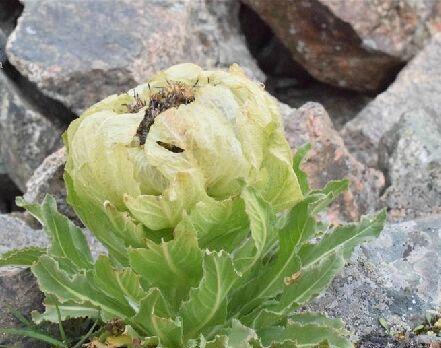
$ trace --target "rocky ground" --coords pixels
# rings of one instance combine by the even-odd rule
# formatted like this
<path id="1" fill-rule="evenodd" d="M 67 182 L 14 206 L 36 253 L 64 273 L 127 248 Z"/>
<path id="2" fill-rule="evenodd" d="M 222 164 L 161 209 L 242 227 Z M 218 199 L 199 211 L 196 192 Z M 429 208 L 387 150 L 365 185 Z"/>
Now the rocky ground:
<path id="1" fill-rule="evenodd" d="M 15 206 L 13 197 L 23 194 L 28 201 L 40 201 L 47 192 L 55 195 L 61 210 L 75 220 L 75 215 L 66 203 L 62 177 L 65 153 L 59 137 L 70 122 L 89 105 L 112 93 L 124 91 L 144 81 L 155 71 L 180 62 L 191 61 L 206 67 L 226 67 L 235 62 L 243 66 L 251 77 L 266 84 L 268 90 L 279 100 L 288 139 L 293 148 L 308 142 L 312 144 L 312 150 L 304 166 L 314 187 L 320 187 L 329 180 L 346 177 L 351 180 L 350 190 L 327 212 L 326 218 L 333 223 L 357 219 L 363 214 L 387 206 L 390 221 L 379 239 L 359 248 L 342 274 L 334 280 L 329 290 L 307 307 L 344 319 L 359 347 L 441 347 L 441 339 L 425 334 L 415 335 L 412 330 L 424 322 L 427 313 L 440 313 L 441 302 L 441 32 L 441 2 L 437 0 L 308 0 L 302 1 L 228 0 L 164 1 L 120 0 L 59 2 L 50 0 L 1 0 L 0 5 L 0 212 L 0 252 L 27 245 L 44 245 L 47 241 L 35 222 Z M 0 269 L 0 328 L 19 325 L 9 312 L 15 307 L 26 315 L 41 304 L 41 296 L 28 270 Z M 0 345 L 13 343 L 0 336 Z M 27 341 L 18 346 L 37 347 Z M 96 253 L 100 246 L 91 239 Z"/>

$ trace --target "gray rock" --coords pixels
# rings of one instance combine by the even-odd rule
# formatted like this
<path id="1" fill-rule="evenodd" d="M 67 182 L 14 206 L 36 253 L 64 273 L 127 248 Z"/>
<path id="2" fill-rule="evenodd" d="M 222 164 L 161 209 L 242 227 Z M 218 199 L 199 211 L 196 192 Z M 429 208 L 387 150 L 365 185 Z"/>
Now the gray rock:
<path id="1" fill-rule="evenodd" d="M 405 113 L 400 120 L 390 131 L 385 134 L 380 142 L 379 152 L 380 156 L 380 164 L 387 174 L 389 186 L 383 195 L 382 199 L 390 210 L 389 214 L 391 218 L 396 219 L 410 218 L 437 213 L 441 213 L 441 118 L 438 110 L 417 108 L 416 110 Z"/>
<path id="2" fill-rule="evenodd" d="M 46 234 L 41 230 L 35 230 L 30 227 L 22 220 L 7 214 L 0 214 L 0 255 L 12 249 L 18 249 L 30 246 L 38 246 L 43 247 L 47 245 L 48 241 Z"/>
<path id="3" fill-rule="evenodd" d="M 351 121 L 345 126 L 342 132 L 347 147 L 352 152 L 363 162 L 371 166 L 376 166 L 378 162 L 378 147 L 381 137 L 398 122 L 402 114 L 419 109 L 433 109 L 439 119 L 441 115 L 441 33 L 434 36 L 430 43 L 401 71 L 396 80 L 385 92 L 379 95 L 371 102 Z"/>
<path id="4" fill-rule="evenodd" d="M 76 113 L 80 113 L 87 107 L 108 95 L 127 90 L 149 78 L 155 72 L 173 64 L 190 61 L 206 66 L 221 66 L 238 62 L 249 68 L 257 75 L 261 74 L 246 48 L 243 38 L 239 35 L 239 23 L 235 18 L 240 4 L 232 0 L 221 2 L 199 0 L 195 1 L 175 0 L 154 1 L 128 0 L 59 2 L 50 0 L 33 1 L 25 0 L 23 13 L 15 30 L 9 38 L 7 46 L 8 58 L 21 74 L 36 84 L 44 94 L 61 102 Z"/>
<path id="5" fill-rule="evenodd" d="M 5 62 L 7 59 L 5 52 L 5 48 L 8 36 L 11 33 L 15 26 L 15 22 L 21 12 L 23 7 L 18 0 L 2 0 L 0 3 L 0 64 Z"/>
<path id="6" fill-rule="evenodd" d="M 54 122 L 45 117 L 23 93 L 6 75 L 0 72 L 0 154 L 9 175 L 19 188 L 24 191 L 26 182 L 44 159 L 48 155 L 61 146 L 61 141 L 60 136 L 64 127 L 60 122 Z"/>
<path id="7" fill-rule="evenodd" d="M 29 180 L 26 185 L 27 189 L 23 197 L 28 202 L 37 203 L 41 203 L 46 195 L 47 194 L 54 196 L 57 202 L 58 210 L 77 224 L 82 224 L 73 210 L 66 202 L 66 195 L 67 195 L 63 177 L 64 171 L 64 166 L 66 159 L 66 152 L 64 147 L 63 147 L 47 157 L 37 169 Z"/>
<path id="8" fill-rule="evenodd" d="M 48 239 L 46 233 L 40 229 L 32 229 L 23 219 L 7 214 L 0 214 L 0 255 L 3 253 L 13 249 L 18 249 L 30 246 L 35 246 L 44 247 L 48 245 Z M 85 230 L 85 234 L 88 240 L 91 251 L 93 256 L 96 257 L 101 253 L 105 253 L 104 247 L 93 237 L 89 231 Z"/>
<path id="9" fill-rule="evenodd" d="M 317 298 L 309 305 L 308 309 L 326 313 L 332 317 L 339 317 L 343 319 L 354 335 L 353 339 L 359 339 L 370 335 L 375 337 L 385 331 L 378 320 L 383 319 L 390 335 L 409 332 L 424 321 L 426 310 L 439 310 L 441 305 L 441 215 L 421 219 L 398 224 L 391 224 L 386 227 L 379 238 L 358 248 L 341 274 L 335 278 L 330 287 L 323 295 Z M 365 347 L 381 347 L 375 346 L 365 345 Z"/>
<path id="10" fill-rule="evenodd" d="M 327 213 L 328 218 L 335 223 L 358 220 L 361 215 L 377 209 L 379 202 L 380 192 L 384 184 L 384 178 L 381 172 L 368 168 L 353 157 L 348 151 L 340 135 L 334 128 L 332 122 L 323 106 L 317 103 L 308 103 L 297 109 L 293 109 L 286 105 L 280 104 L 285 123 L 286 136 L 292 148 L 294 149 L 306 143 L 310 143 L 312 148 L 303 166 L 308 175 L 311 188 L 322 188 L 329 180 L 349 179 L 351 183 L 349 191 L 344 193 L 340 199 L 331 206 Z"/>

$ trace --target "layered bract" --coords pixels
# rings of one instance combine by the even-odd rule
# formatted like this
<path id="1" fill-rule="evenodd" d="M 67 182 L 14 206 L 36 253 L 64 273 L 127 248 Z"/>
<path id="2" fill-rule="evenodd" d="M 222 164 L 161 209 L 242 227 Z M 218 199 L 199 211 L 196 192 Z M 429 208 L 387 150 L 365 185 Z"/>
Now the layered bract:
<path id="1" fill-rule="evenodd" d="M 238 66 L 233 66 L 227 71 L 205 71 L 193 64 L 180 64 L 156 74 L 149 83 L 138 86 L 127 94 L 113 95 L 94 105 L 70 125 L 65 137 L 68 153 L 66 172 L 70 183 L 69 194 L 78 197 L 75 206 L 78 214 L 88 226 L 94 224 L 90 212 L 100 210 L 112 220 L 118 219 L 114 214 L 123 214 L 124 218 L 140 224 L 149 230 L 162 230 L 163 235 L 178 225 L 184 214 L 189 214 L 200 205 L 226 206 L 225 201 L 237 204 L 244 186 L 254 187 L 278 211 L 290 208 L 303 197 L 292 167 L 292 155 L 285 137 L 277 104 L 261 85 L 247 78 Z M 194 102 L 170 108 L 156 116 L 147 136 L 145 144 L 141 146 L 136 138 L 137 129 L 144 116 L 152 95 L 174 83 L 184 84 L 194 95 Z M 146 105 L 133 114 L 130 106 L 141 100 Z M 159 144 L 173 144 L 184 151 L 174 152 Z M 78 200 L 83 202 L 78 207 Z"/>

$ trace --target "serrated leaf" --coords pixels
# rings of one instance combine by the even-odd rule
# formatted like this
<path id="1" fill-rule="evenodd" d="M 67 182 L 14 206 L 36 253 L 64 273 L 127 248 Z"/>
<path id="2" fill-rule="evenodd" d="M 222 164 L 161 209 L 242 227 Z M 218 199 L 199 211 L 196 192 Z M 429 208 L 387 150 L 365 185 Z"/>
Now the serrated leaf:
<path id="1" fill-rule="evenodd" d="M 286 286 L 284 278 L 291 277 L 300 270 L 301 265 L 300 260 L 294 249 L 298 241 L 298 235 L 289 229 L 283 229 L 279 231 L 279 249 L 275 259 L 265 265 L 260 265 L 260 274 L 236 291 L 232 301 L 232 309 L 234 313 L 245 314 L 249 313 L 253 308 L 268 298 L 274 297 L 282 292 Z M 233 306 L 237 306 L 240 308 L 237 312 Z"/>
<path id="2" fill-rule="evenodd" d="M 101 315 L 104 321 L 110 320 L 116 317 L 124 319 L 131 317 L 135 314 L 131 306 L 124 302 L 120 302 L 108 296 L 97 288 L 95 284 L 91 283 L 91 277 L 87 276 L 83 273 L 77 273 L 72 278 L 64 271 L 60 269 L 56 261 L 48 256 L 44 255 L 39 258 L 39 261 L 32 266 L 32 271 L 36 277 L 41 290 L 47 294 L 52 294 L 56 296 L 59 301 L 63 302 L 70 301 L 81 304 L 84 303 L 89 303 L 94 306 L 101 309 Z"/>
<path id="3" fill-rule="evenodd" d="M 330 348 L 353 348 L 352 343 L 345 337 L 331 327 L 322 326 L 311 324 L 302 325 L 292 324 L 285 327 L 277 327 L 269 328 L 260 332 L 260 336 L 264 344 L 270 344 L 273 342 L 278 342 L 291 341 L 295 342 L 296 347 L 309 348 L 314 348 L 322 344 L 327 343 Z"/>
<path id="4" fill-rule="evenodd" d="M 112 230 L 116 232 L 118 237 L 122 239 L 125 243 L 125 247 L 144 247 L 146 235 L 144 231 L 144 226 L 140 223 L 135 223 L 135 222 L 128 212 L 121 212 L 112 204 L 108 200 L 104 204 L 104 211 L 115 229 Z"/>
<path id="5" fill-rule="evenodd" d="M 94 202 L 89 201 L 88 195 L 82 193 L 81 200 L 78 196 L 78 193 L 76 192 L 71 178 L 67 170 L 65 171 L 64 176 L 67 192 L 67 201 L 74 209 L 77 215 L 81 217 L 82 221 L 94 235 L 108 250 L 109 256 L 120 264 L 123 265 L 128 265 L 127 252 L 122 239 L 117 237 L 117 232 L 114 231 L 114 228 L 103 209 L 96 208 L 98 205 Z M 82 189 L 87 190 L 87 188 Z"/>
<path id="6" fill-rule="evenodd" d="M 345 258 L 348 258 L 353 251 L 354 247 L 373 238 L 378 236 L 383 229 L 386 217 L 386 211 L 384 210 L 372 216 L 364 216 L 359 223 L 353 223 L 337 227 L 330 233 L 324 236 L 320 242 L 316 244 L 306 244 L 299 250 L 299 254 L 303 266 L 308 266 L 325 258 L 337 250 L 342 249 Z"/>
<path id="7" fill-rule="evenodd" d="M 143 281 L 151 287 L 155 287 L 159 288 L 164 296 L 170 303 L 175 311 L 184 298 L 188 297 L 189 289 L 197 285 L 202 276 L 202 253 L 198 246 L 196 238 L 192 231 L 181 230 L 178 234 L 175 239 L 169 242 L 163 242 L 159 245 L 152 242 L 148 242 L 148 249 L 133 249 L 129 250 L 129 254 L 130 264 L 134 271 L 141 275 Z"/>
<path id="8" fill-rule="evenodd" d="M 349 182 L 346 178 L 342 180 L 333 180 L 327 183 L 323 189 L 311 191 L 310 195 L 320 194 L 324 195 L 323 199 L 316 201 L 311 210 L 311 214 L 315 215 L 316 214 L 327 207 L 342 193 L 347 190 L 349 186 Z"/>
<path id="9" fill-rule="evenodd" d="M 190 290 L 189 300 L 183 303 L 180 312 L 183 321 L 184 329 L 184 336 L 187 339 L 197 337 L 199 333 L 204 333 L 207 328 L 224 323 L 226 319 L 227 296 L 232 287 L 239 278 L 239 276 L 233 265 L 231 257 L 225 252 L 215 252 L 211 253 L 207 251 L 203 259 L 203 276 L 198 288 Z"/>
<path id="10" fill-rule="evenodd" d="M 272 246 L 277 239 L 277 234 L 275 231 L 274 226 L 276 218 L 274 211 L 270 204 L 264 200 L 256 190 L 250 187 L 246 187 L 243 191 L 241 195 L 245 203 L 245 210 L 250 222 L 251 237 L 237 249 L 233 252 L 235 266 L 239 272 L 244 273 L 254 266 L 256 262 L 264 252 L 266 248 Z"/>
<path id="11" fill-rule="evenodd" d="M 173 348 L 181 348 L 183 344 L 182 335 L 182 325 L 180 321 L 170 318 L 171 313 L 167 303 L 160 290 L 156 288 L 152 288 L 142 301 L 139 311 L 131 320 L 131 322 L 135 329 L 140 333 L 154 337 L 157 337 L 161 346 Z"/>
<path id="12" fill-rule="evenodd" d="M 249 223 L 248 218 L 245 212 L 245 206 L 243 200 L 239 197 L 226 199 L 222 201 L 210 200 L 197 203 L 188 216 L 184 217 L 183 221 L 178 225 L 175 231 L 181 228 L 193 228 L 197 236 L 199 245 L 203 249 L 215 250 L 217 251 L 224 250 L 231 253 L 249 232 Z"/>
<path id="13" fill-rule="evenodd" d="M 93 272 L 89 272 L 89 279 L 93 279 L 91 283 L 93 284 L 105 294 L 121 303 L 127 304 L 136 312 L 139 308 L 140 303 L 146 294 L 140 285 L 139 276 L 129 268 L 119 269 L 115 269 L 112 265 L 108 257 L 104 255 L 100 255 L 95 264 Z"/>
<path id="14" fill-rule="evenodd" d="M 308 193 L 309 189 L 308 179 L 306 173 L 301 169 L 301 165 L 305 158 L 307 154 L 311 149 L 312 145 L 307 143 L 297 148 L 295 154 L 293 158 L 293 168 L 298 180 L 302 192 L 305 196 Z"/>
<path id="15" fill-rule="evenodd" d="M 291 284 L 287 285 L 277 305 L 271 306 L 270 310 L 281 314 L 290 312 L 293 308 L 304 304 L 320 293 L 326 288 L 337 273 L 343 268 L 345 261 L 341 252 L 331 254 L 310 266 L 305 268 L 302 268 L 298 279 Z"/>
<path id="16" fill-rule="evenodd" d="M 59 316 L 58 315 L 58 310 L 61 318 L 64 322 L 64 320 L 76 318 L 99 318 L 100 311 L 96 308 L 90 304 L 78 304 L 74 302 L 69 302 L 62 303 L 54 300 L 54 296 L 50 296 L 45 298 L 44 304 L 45 306 L 45 311 L 42 313 L 35 311 L 32 312 L 32 319 L 36 324 L 40 324 L 44 321 L 46 321 L 54 323 L 58 323 Z"/>
<path id="17" fill-rule="evenodd" d="M 79 269 L 91 269 L 93 261 L 87 241 L 82 230 L 74 225 L 69 219 L 58 212 L 55 199 L 48 194 L 41 205 L 27 203 L 23 200 L 18 200 L 19 204 L 30 212 L 39 219 L 50 239 L 51 243 L 48 253 L 56 257 L 64 258 L 70 262 Z"/>
<path id="18" fill-rule="evenodd" d="M 232 327 L 228 331 L 228 348 L 252 348 L 251 342 L 258 339 L 256 332 L 252 329 L 243 325 L 239 320 L 233 319 L 232 322 Z"/>
<path id="19" fill-rule="evenodd" d="M 319 313 L 307 312 L 299 313 L 290 315 L 289 319 L 290 323 L 295 323 L 299 325 L 306 325 L 310 324 L 324 327 L 328 327 L 333 329 L 343 334 L 347 334 L 344 322 L 340 319 L 336 319 L 330 318 L 324 315 Z"/>
<path id="20" fill-rule="evenodd" d="M 33 247 L 29 247 L 21 249 L 14 249 L 7 252 L 1 255 L 0 260 L 0 267 L 7 266 L 31 266 L 34 262 L 38 260 L 39 257 L 47 252 L 47 248 Z"/>

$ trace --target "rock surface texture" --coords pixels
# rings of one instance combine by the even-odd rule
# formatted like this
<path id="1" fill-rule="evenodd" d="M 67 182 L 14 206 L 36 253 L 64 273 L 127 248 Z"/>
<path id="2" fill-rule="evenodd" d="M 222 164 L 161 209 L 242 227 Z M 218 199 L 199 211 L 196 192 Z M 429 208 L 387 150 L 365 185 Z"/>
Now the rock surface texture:
<path id="1" fill-rule="evenodd" d="M 56 200 L 58 208 L 60 212 L 74 221 L 78 224 L 81 224 L 73 210 L 66 202 L 66 195 L 67 195 L 63 177 L 66 158 L 65 148 L 63 147 L 47 157 L 35 171 L 33 175 L 26 184 L 27 189 L 23 197 L 28 202 L 37 203 L 41 203 L 47 194 L 54 196 Z"/>
<path id="2" fill-rule="evenodd" d="M 43 310 L 43 295 L 39 290 L 35 279 L 29 269 L 13 268 L 0 269 L 0 328 L 14 328 L 22 326 L 20 322 L 14 315 L 11 310 L 18 312 L 30 320 L 30 313 L 34 310 Z M 46 345 L 37 343 L 35 340 L 27 339 L 21 339 L 17 337 L 5 336 L 0 334 L 0 345 L 12 348 L 40 348 L 47 347 Z"/>
<path id="3" fill-rule="evenodd" d="M 250 6 L 267 22 L 274 32 L 290 51 L 294 59 L 307 69 L 316 79 L 341 87 L 364 91 L 381 89 L 403 62 L 412 57 L 431 35 L 441 29 L 441 4 L 435 0 L 416 1 L 408 0 L 399 1 L 391 0 L 382 1 L 358 0 L 347 1 L 333 0 L 287 1 L 244 0 Z"/>
<path id="4" fill-rule="evenodd" d="M 441 213 L 441 119 L 440 110 L 435 110 L 431 109 L 419 109 L 404 113 L 399 121 L 390 131 L 385 134 L 380 142 L 380 164 L 387 174 L 389 186 L 381 199 L 389 207 L 391 219 L 408 219 L 412 217 Z"/>
<path id="5" fill-rule="evenodd" d="M 60 138 L 63 128 L 62 122 L 58 120 L 50 120 L 41 113 L 41 109 L 33 104 L 17 87 L 7 76 L 0 71 L 0 155 L 9 174 L 19 188 L 24 191 L 26 182 L 31 177 L 34 170 L 38 167 L 45 157 L 61 146 L 61 140 Z"/>
<path id="6" fill-rule="evenodd" d="M 130 0 L 58 2 L 50 0 L 35 1 L 25 0 L 23 13 L 7 44 L 7 56 L 19 72 L 38 86 L 44 94 L 61 102 L 76 113 L 80 113 L 87 107 L 108 95 L 124 91 L 145 81 L 155 72 L 177 63 L 191 61 L 206 66 L 225 66 L 237 62 L 249 67 L 255 74 L 262 76 L 246 47 L 240 34 L 237 15 L 239 3 L 231 0 L 224 2 L 208 1 L 154 1 Z"/>
<path id="7" fill-rule="evenodd" d="M 429 110 L 440 118 L 441 114 L 441 34 L 437 34 L 431 41 L 400 73 L 395 81 L 386 91 L 379 95 L 371 102 L 351 121 L 345 126 L 342 133 L 349 150 L 356 154 L 359 159 L 371 166 L 378 166 L 378 146 L 381 139 L 400 119 L 404 113 L 412 113 L 418 117 L 419 110 Z"/>
<path id="8" fill-rule="evenodd" d="M 354 253 L 350 263 L 340 275 L 336 277 L 325 294 L 315 300 L 308 308 L 317 311 L 324 312 L 333 317 L 340 317 L 344 320 L 351 331 L 355 334 L 354 338 L 364 340 L 369 336 L 371 342 L 375 341 L 373 337 L 380 336 L 384 329 L 380 323 L 380 319 L 389 330 L 390 334 L 408 333 L 424 321 L 426 310 L 434 310 L 439 309 L 441 302 L 441 226 L 441 215 L 430 217 L 387 226 L 378 239 L 362 246 Z M 365 347 L 386 347 L 385 343 L 384 346 L 374 346 L 365 345 Z M 398 347 L 393 345 L 388 347 Z"/>
<path id="9" fill-rule="evenodd" d="M 350 190 L 344 193 L 342 198 L 332 205 L 331 210 L 327 213 L 332 222 L 357 220 L 362 214 L 377 209 L 380 192 L 384 184 L 384 178 L 381 172 L 367 167 L 355 159 L 348 151 L 341 137 L 335 129 L 325 109 L 319 103 L 308 103 L 298 109 L 292 109 L 285 105 L 281 104 L 281 109 L 284 117 L 286 134 L 291 147 L 296 148 L 306 143 L 310 143 L 312 148 L 303 167 L 309 176 L 310 184 L 313 188 L 323 187 L 328 181 L 348 178 L 351 182 Z"/>

